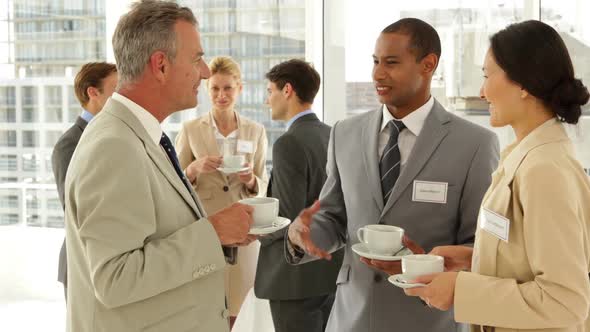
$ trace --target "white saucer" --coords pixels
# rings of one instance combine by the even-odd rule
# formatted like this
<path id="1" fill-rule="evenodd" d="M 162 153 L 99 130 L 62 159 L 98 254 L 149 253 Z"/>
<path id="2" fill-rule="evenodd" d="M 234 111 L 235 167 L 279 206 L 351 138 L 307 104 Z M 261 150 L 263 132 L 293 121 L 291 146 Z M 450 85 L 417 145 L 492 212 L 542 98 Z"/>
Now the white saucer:
<path id="1" fill-rule="evenodd" d="M 216 169 L 225 174 L 232 174 L 248 170 L 250 168 L 248 167 L 240 167 L 236 168 L 224 167 L 220 167 Z"/>
<path id="2" fill-rule="evenodd" d="M 409 288 L 422 287 L 428 285 L 421 283 L 408 283 L 406 280 L 408 279 L 403 275 L 405 274 L 397 274 L 389 277 L 388 280 L 391 283 L 396 286 L 404 289 Z"/>
<path id="3" fill-rule="evenodd" d="M 263 235 L 272 233 L 277 231 L 287 226 L 292 222 L 288 219 L 283 217 L 278 217 L 276 221 L 272 224 L 268 226 L 260 227 L 256 227 L 254 226 L 250 228 L 249 234 L 254 235 Z"/>
<path id="4" fill-rule="evenodd" d="M 360 256 L 370 259 L 380 260 L 385 261 L 396 261 L 400 260 L 404 256 L 413 254 L 412 251 L 407 248 L 403 249 L 395 255 L 383 255 L 371 253 L 368 249 L 364 243 L 355 243 L 351 248 L 354 252 Z"/>

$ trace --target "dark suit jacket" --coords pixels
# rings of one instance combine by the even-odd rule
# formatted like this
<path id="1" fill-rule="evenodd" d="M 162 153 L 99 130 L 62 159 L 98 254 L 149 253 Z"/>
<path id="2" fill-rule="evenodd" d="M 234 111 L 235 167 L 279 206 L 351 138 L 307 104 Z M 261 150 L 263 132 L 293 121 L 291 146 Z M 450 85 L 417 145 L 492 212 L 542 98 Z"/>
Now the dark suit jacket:
<path id="1" fill-rule="evenodd" d="M 64 192 L 66 173 L 73 154 L 83 132 L 87 125 L 87 123 L 83 118 L 79 117 L 75 120 L 75 124 L 64 133 L 57 142 L 52 153 L 52 166 L 59 196 L 59 198 L 63 208 L 65 209 L 65 190 Z M 67 268 L 66 255 L 65 238 L 59 253 L 58 280 L 67 286 Z"/>
<path id="2" fill-rule="evenodd" d="M 267 195 L 279 199 L 279 214 L 293 221 L 301 210 L 311 205 L 318 198 L 326 178 L 327 151 L 331 127 L 319 121 L 315 114 L 308 114 L 296 120 L 284 135 L 278 138 L 273 147 L 273 167 Z M 275 300 L 284 300 L 301 299 L 333 293 L 336 289 L 335 281 L 342 262 L 343 251 L 336 252 L 331 261 L 317 261 L 298 266 L 290 265 L 285 258 L 283 239 L 287 228 L 265 237 L 262 236 L 254 289 L 257 297 Z"/>

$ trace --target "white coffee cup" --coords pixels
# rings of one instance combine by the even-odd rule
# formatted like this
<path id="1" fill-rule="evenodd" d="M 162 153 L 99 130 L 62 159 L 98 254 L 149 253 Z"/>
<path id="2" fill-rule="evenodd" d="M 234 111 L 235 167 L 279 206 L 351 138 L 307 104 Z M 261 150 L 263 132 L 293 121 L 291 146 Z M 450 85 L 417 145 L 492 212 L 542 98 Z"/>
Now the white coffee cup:
<path id="1" fill-rule="evenodd" d="M 258 227 L 263 227 L 272 225 L 272 223 L 276 221 L 278 217 L 279 207 L 279 203 L 278 199 L 269 197 L 254 197 L 240 200 L 239 203 L 240 203 L 252 206 L 255 209 L 252 216 L 253 220 L 253 226 Z"/>
<path id="2" fill-rule="evenodd" d="M 243 167 L 244 163 L 245 160 L 244 155 L 226 155 L 228 156 L 223 156 L 223 163 L 224 167 L 229 168 L 239 168 Z"/>
<path id="3" fill-rule="evenodd" d="M 415 255 L 410 255 L 402 257 L 402 271 L 405 278 L 410 280 L 415 278 L 419 276 L 442 272 L 444 271 L 444 259 L 442 256 L 425 254 L 417 254 Z"/>
<path id="4" fill-rule="evenodd" d="M 357 236 L 362 243 L 364 243 L 371 253 L 382 255 L 392 255 L 402 248 L 402 239 L 405 231 L 399 227 L 389 225 L 373 224 L 362 227 L 357 230 Z"/>

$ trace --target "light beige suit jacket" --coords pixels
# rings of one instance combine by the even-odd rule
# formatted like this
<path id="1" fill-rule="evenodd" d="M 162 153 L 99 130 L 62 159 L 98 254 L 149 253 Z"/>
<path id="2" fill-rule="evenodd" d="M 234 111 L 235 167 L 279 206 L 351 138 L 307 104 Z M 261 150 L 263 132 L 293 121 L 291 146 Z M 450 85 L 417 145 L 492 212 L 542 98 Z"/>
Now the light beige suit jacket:
<path id="1" fill-rule="evenodd" d="M 74 154 L 66 178 L 66 219 L 68 274 L 67 330 L 72 332 L 165 331 L 228 331 L 227 311 L 224 296 L 224 258 L 218 237 L 201 208 L 198 198 L 184 186 L 162 148 L 154 143 L 139 120 L 123 104 L 110 99 L 101 112 L 86 129 Z"/>
<path id="2" fill-rule="evenodd" d="M 478 225 L 471 272 L 460 272 L 456 284 L 454 303 L 456 321 L 474 324 L 473 330 L 504 332 L 512 331 L 577 332 L 588 331 L 586 321 L 590 305 L 590 284 L 589 280 L 590 252 L 589 232 L 590 222 L 590 180 L 574 156 L 573 146 L 562 124 L 553 119 L 534 130 L 518 144 L 511 145 L 503 152 L 500 166 L 493 175 L 493 181 L 482 203 L 483 207 L 510 219 L 508 243 L 503 241 L 481 228 L 481 215 Z"/>
<path id="3" fill-rule="evenodd" d="M 214 213 L 242 199 L 255 196 L 265 196 L 268 182 L 265 166 L 267 149 L 267 139 L 265 130 L 263 126 L 236 113 L 238 128 L 238 139 L 252 142 L 252 153 L 244 153 L 246 161 L 253 165 L 253 172 L 256 177 L 257 185 L 255 191 L 249 191 L 235 174 L 226 176 L 219 171 L 200 175 L 193 183 L 193 188 L 198 194 L 208 215 Z M 176 148 L 181 166 L 184 170 L 192 161 L 205 156 L 221 156 L 216 142 L 214 125 L 211 114 L 209 113 L 195 119 L 184 123 L 176 139 Z M 249 290 L 253 286 L 259 247 L 259 243 L 256 241 L 245 247 L 240 247 L 237 252 L 237 265 L 228 265 L 226 276 L 226 288 L 228 295 L 229 308 L 232 316 L 236 316 Z"/>

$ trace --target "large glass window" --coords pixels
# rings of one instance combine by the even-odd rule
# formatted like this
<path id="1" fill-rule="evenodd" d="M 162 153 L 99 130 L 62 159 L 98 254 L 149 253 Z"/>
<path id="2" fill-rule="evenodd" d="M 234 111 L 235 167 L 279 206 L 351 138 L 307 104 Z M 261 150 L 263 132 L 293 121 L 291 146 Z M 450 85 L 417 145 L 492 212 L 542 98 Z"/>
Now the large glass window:
<path id="1" fill-rule="evenodd" d="M 56 280 L 58 255 L 63 239 L 63 213 L 55 188 L 50 160 L 53 146 L 63 131 L 69 127 L 82 110 L 73 96 L 73 79 L 82 64 L 92 61 L 105 61 L 107 40 L 105 25 L 105 0 L 62 0 L 58 1 L 22 0 L 0 1 L 0 225 L 0 252 L 11 253 L 3 256 L 5 269 L 0 269 L 0 310 L 1 314 L 0 331 L 65 331 L 65 307 L 62 287 Z M 37 318 L 31 321 L 31 314 Z"/>
<path id="2" fill-rule="evenodd" d="M 542 0 L 541 19 L 555 28 L 563 38 L 568 49 L 574 65 L 576 77 L 581 78 L 586 86 L 590 86 L 590 22 L 584 14 L 590 12 L 590 2 L 586 1 L 570 1 Z M 590 102 L 583 109 L 583 116 L 581 120 L 577 131 L 572 132 L 572 138 L 576 146 L 577 154 L 589 174 L 590 172 Z"/>
<path id="3" fill-rule="evenodd" d="M 524 0 L 504 1 L 488 1 L 484 5 L 478 2 L 452 1 L 427 1 L 408 3 L 401 5 L 386 0 L 378 1 L 382 9 L 377 11 L 361 2 L 352 0 L 347 0 L 347 16 L 349 22 L 355 17 L 366 17 L 370 15 L 372 19 L 366 23 L 362 29 L 356 25 L 347 25 L 345 30 L 346 36 L 345 61 L 347 116 L 379 107 L 371 77 L 373 63 L 371 57 L 377 37 L 382 29 L 399 19 L 406 17 L 415 17 L 423 20 L 435 27 L 441 39 L 442 49 L 441 59 L 433 80 L 432 93 L 444 106 L 453 110 L 471 110 L 474 106 L 483 109 L 483 103 L 479 103 L 479 89 L 482 81 L 481 66 L 487 46 L 487 38 L 495 31 L 509 24 L 523 19 Z M 471 100 L 482 105 L 468 105 Z"/>
<path id="4" fill-rule="evenodd" d="M 45 1 L 31 0 L 11 0 L 0 4 L 0 156 L 0 184 L 12 187 L 6 195 L 0 192 L 0 225 L 20 225 L 0 228 L 0 252 L 14 252 L 14 261 L 3 263 L 9 266 L 25 261 L 32 265 L 44 268 L 33 271 L 14 268 L 11 274 L 0 273 L 0 292 L 8 304 L 0 303 L 0 312 L 5 313 L 0 321 L 0 331 L 27 330 L 63 331 L 65 318 L 62 288 L 55 280 L 57 257 L 63 236 L 63 227 L 63 213 L 56 191 L 48 186 L 54 186 L 50 158 L 55 142 L 83 111 L 72 90 L 73 79 L 82 64 L 92 61 L 106 61 L 112 31 L 107 26 L 107 19 L 115 23 L 122 12 L 110 11 L 115 3 L 126 3 L 119 8 L 124 9 L 132 1 L 81 0 Z M 216 55 L 230 55 L 239 62 L 244 72 L 244 91 L 238 103 L 238 111 L 245 116 L 266 126 L 270 144 L 284 131 L 284 124 L 271 122 L 269 108 L 264 105 L 266 90 L 264 75 L 274 64 L 293 57 L 306 58 L 307 0 L 178 0 L 193 9 L 199 21 L 207 60 Z M 162 125 L 173 140 L 180 129 L 181 123 L 208 112 L 211 105 L 204 85 L 202 84 L 198 108 L 175 113 Z M 29 320 L 31 314 L 41 318 L 40 312 L 51 313 L 51 319 Z M 30 247 L 45 248 L 43 255 L 30 253 Z M 25 306 L 23 299 L 37 300 L 37 307 Z M 27 236 L 35 239 L 35 246 L 27 245 Z M 30 275 L 39 276 L 32 282 L 28 282 Z M 13 229 L 24 230 L 16 236 Z"/>
<path id="5" fill-rule="evenodd" d="M 197 0 L 180 0 L 182 4 L 191 7 L 199 20 L 200 29 L 207 60 L 219 55 L 231 56 L 241 65 L 244 88 L 236 107 L 238 112 L 248 118 L 262 124 L 266 127 L 269 143 L 267 163 L 270 164 L 272 145 L 276 139 L 284 130 L 284 123 L 271 121 L 269 108 L 264 104 L 266 96 L 266 84 L 264 76 L 272 66 L 282 61 L 293 58 L 305 59 L 306 53 L 306 0 L 281 1 L 257 0 L 217 0 L 213 1 Z M 199 105 L 196 110 L 189 110 L 169 117 L 167 131 L 179 128 L 177 124 L 194 118 L 210 111 L 211 105 L 204 84 L 199 95 Z"/>
<path id="6" fill-rule="evenodd" d="M 363 20 L 363 24 L 347 24 L 344 28 L 345 43 L 344 54 L 346 113 L 341 118 L 364 112 L 379 107 L 371 77 L 372 67 L 371 57 L 376 39 L 383 28 L 397 20 L 404 17 L 414 17 L 422 19 L 434 26 L 439 34 L 442 42 L 442 56 L 432 83 L 432 94 L 446 109 L 490 129 L 487 104 L 480 99 L 479 92 L 482 81 L 481 69 L 485 53 L 488 47 L 489 36 L 510 24 L 528 19 L 540 19 L 554 26 L 562 35 L 572 56 L 577 76 L 583 78 L 586 84 L 590 84 L 590 24 L 583 13 L 590 11 L 590 3 L 582 1 L 566 1 L 500 0 L 481 2 L 459 1 L 425 1 L 402 3 L 380 0 L 373 2 L 374 6 L 367 6 L 362 1 L 346 0 L 346 22 L 354 22 L 363 17 L 371 17 L 371 20 Z M 590 117 L 584 116 L 576 134 L 571 135 L 577 147 L 579 157 L 585 167 L 590 169 L 590 139 Z M 491 128 L 498 134 L 501 146 L 505 146 L 514 140 L 514 134 L 508 126 L 504 128 Z M 585 114 L 590 115 L 590 105 L 585 105 Z M 325 112 L 334 112 L 329 107 Z M 330 97 L 337 97 L 337 93 Z"/>

